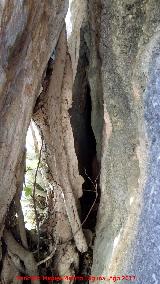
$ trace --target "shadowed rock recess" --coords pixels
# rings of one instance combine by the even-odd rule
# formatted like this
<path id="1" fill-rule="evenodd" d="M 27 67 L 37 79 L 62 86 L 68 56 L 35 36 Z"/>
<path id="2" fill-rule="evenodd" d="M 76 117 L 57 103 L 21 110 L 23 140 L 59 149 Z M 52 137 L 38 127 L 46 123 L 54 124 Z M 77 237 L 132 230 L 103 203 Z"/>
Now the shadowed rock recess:
<path id="1" fill-rule="evenodd" d="M 85 276 L 95 276 L 95 283 L 103 283 L 96 276 L 106 276 L 105 283 L 123 282 L 132 276 L 133 283 L 142 284 L 160 284 L 160 127 L 160 1 L 156 0 L 50 0 L 12 0 L 2 0 L 0 4 L 0 284 L 33 283 L 90 283 Z M 30 188 L 26 186 L 28 182 L 26 172 L 33 170 L 27 166 L 26 137 L 31 120 L 35 122 L 32 128 L 36 160 Z M 25 193 L 28 197 L 27 202 L 32 210 L 33 230 L 25 227 L 23 202 Z M 69 8 L 71 30 L 68 31 L 67 13 Z M 63 276 L 84 276 L 81 279 L 68 279 Z M 62 277 L 59 282 L 53 278 L 58 275 Z"/>

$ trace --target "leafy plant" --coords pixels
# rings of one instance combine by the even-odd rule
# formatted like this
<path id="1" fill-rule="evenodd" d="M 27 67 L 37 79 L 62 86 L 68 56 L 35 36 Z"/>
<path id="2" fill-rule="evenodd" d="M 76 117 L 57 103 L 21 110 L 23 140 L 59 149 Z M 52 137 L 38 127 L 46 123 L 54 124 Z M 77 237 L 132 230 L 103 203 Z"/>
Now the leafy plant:
<path id="1" fill-rule="evenodd" d="M 27 186 L 24 187 L 25 196 L 28 197 L 32 195 L 32 188 Z"/>

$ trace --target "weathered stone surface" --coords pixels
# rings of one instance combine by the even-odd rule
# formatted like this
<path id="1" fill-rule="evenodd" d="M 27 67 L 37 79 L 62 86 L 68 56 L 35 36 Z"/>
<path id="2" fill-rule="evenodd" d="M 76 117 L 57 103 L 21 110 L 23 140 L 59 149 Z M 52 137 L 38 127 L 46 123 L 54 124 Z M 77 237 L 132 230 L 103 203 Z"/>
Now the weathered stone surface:
<path id="1" fill-rule="evenodd" d="M 101 177 L 100 181 L 101 191 L 101 198 L 98 216 L 92 274 L 103 275 L 118 275 L 131 274 L 137 276 L 136 283 L 159 283 L 160 279 L 159 266 L 159 249 L 160 245 L 159 228 L 159 173 L 159 127 L 159 42 L 160 36 L 159 29 L 160 4 L 157 0 L 147 1 L 127 1 L 123 0 L 115 1 L 99 0 L 88 1 L 87 11 L 83 13 L 78 9 L 81 20 L 81 29 L 79 26 L 80 22 L 74 17 L 76 8 L 80 6 L 80 1 L 76 0 L 72 2 L 73 21 L 78 30 L 83 30 L 83 38 L 88 48 L 88 78 L 90 86 L 92 102 L 92 124 L 97 144 L 97 151 L 98 157 L 101 162 Z M 83 48 L 82 43 L 78 47 Z M 82 73 L 82 69 L 77 71 Z"/>
<path id="2" fill-rule="evenodd" d="M 102 143 L 103 121 L 103 115 L 104 111 L 103 102 L 103 92 L 101 80 L 101 61 L 99 47 L 100 34 L 101 14 L 101 2 L 97 0 L 93 0 L 88 2 L 88 19 L 89 23 L 88 36 L 87 35 L 84 37 L 88 38 L 88 46 L 90 51 L 89 62 L 88 78 L 90 86 L 91 92 L 92 106 L 91 121 L 96 141 L 97 158 L 100 163 L 101 157 Z"/>
<path id="3" fill-rule="evenodd" d="M 69 38 L 68 42 L 69 50 L 71 57 L 73 69 L 74 88 L 73 89 L 73 103 L 79 100 L 79 105 L 81 118 L 78 118 L 80 124 L 85 118 L 85 112 L 82 110 L 86 108 L 85 107 L 84 89 L 86 88 L 86 80 L 88 83 L 90 95 L 92 99 L 92 107 L 91 118 L 92 126 L 96 140 L 97 144 L 97 157 L 100 161 L 101 151 L 101 145 L 103 122 L 103 102 L 102 89 L 100 67 L 100 59 L 98 45 L 99 40 L 100 16 L 101 6 L 99 1 L 88 1 L 71 0 L 71 8 L 72 32 Z M 82 130 L 84 131 L 80 131 L 79 136 L 84 136 L 85 129 Z M 77 88 L 77 93 L 75 93 Z"/>
<path id="4" fill-rule="evenodd" d="M 16 167 L 21 151 L 25 144 L 26 133 L 31 117 L 33 107 L 41 85 L 41 78 L 51 53 L 55 47 L 64 22 L 64 18 L 67 11 L 67 1 L 6 1 L 1 1 L 1 17 L 0 70 L 0 107 L 1 111 L 0 116 L 0 131 L 1 135 L 0 140 L 0 157 L 1 161 L 0 174 L 1 181 L 0 186 L 1 197 L 0 202 L 0 224 L 1 224 L 7 207 L 15 194 L 14 178 Z"/>
<path id="5" fill-rule="evenodd" d="M 87 1 L 85 0 L 80 1 L 74 0 L 70 0 L 70 4 L 71 18 L 72 29 L 71 33 L 68 38 L 68 47 L 72 62 L 73 74 L 73 81 L 74 81 L 77 71 L 78 62 L 79 58 L 79 54 L 81 41 L 81 28 L 83 24 L 86 20 L 87 16 Z"/>
<path id="6" fill-rule="evenodd" d="M 159 266 L 159 250 L 160 240 L 158 230 L 159 226 L 157 220 L 160 216 L 158 207 L 159 201 L 159 179 L 158 175 L 159 137 L 158 123 L 159 119 L 159 100 L 158 96 L 159 88 L 159 28 L 160 4 L 156 1 L 111 1 L 102 1 L 100 41 L 100 52 L 102 63 L 101 71 L 104 105 L 104 123 L 101 165 L 101 198 L 97 226 L 97 235 L 94 252 L 93 274 L 118 275 L 131 274 L 137 276 L 136 283 L 158 283 L 160 279 Z"/>

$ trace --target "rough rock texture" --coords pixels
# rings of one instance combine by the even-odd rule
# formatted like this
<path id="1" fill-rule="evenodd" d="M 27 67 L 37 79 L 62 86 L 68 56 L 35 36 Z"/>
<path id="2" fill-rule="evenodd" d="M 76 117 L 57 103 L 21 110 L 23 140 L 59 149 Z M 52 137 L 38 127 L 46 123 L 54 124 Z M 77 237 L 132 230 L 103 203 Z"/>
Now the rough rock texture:
<path id="1" fill-rule="evenodd" d="M 77 29 L 82 31 L 86 27 L 83 39 L 88 48 L 88 70 L 87 74 L 89 83 L 92 102 L 92 126 L 96 140 L 98 158 L 101 162 L 101 175 L 100 179 L 101 197 L 98 215 L 92 272 L 93 275 L 120 275 L 131 274 L 137 276 L 136 283 L 159 283 L 160 279 L 159 266 L 159 249 L 160 245 L 159 228 L 159 176 L 158 172 L 159 156 L 159 93 L 159 29 L 160 3 L 155 0 L 148 1 L 120 0 L 106 1 L 91 0 L 86 7 L 87 11 L 80 14 L 79 18 L 83 18 L 81 29 L 77 19 Z M 72 12 L 80 5 L 80 1 L 76 0 L 72 2 Z M 76 24 L 76 19 L 72 21 Z"/>
<path id="2" fill-rule="evenodd" d="M 159 132 L 158 128 L 159 120 L 159 49 L 159 27 L 160 5 L 159 1 L 102 1 L 100 37 L 100 43 L 99 47 L 102 65 L 101 71 L 104 105 L 104 122 L 101 167 L 101 197 L 97 225 L 97 235 L 94 252 L 93 274 L 118 275 L 131 274 L 137 277 L 136 283 L 159 283 L 160 279 L 159 266 L 159 248 L 160 242 L 158 221 L 159 217 L 159 176 L 158 172 L 159 146 Z"/>
<path id="3" fill-rule="evenodd" d="M 100 1 L 87 1 L 71 0 L 71 8 L 72 32 L 69 38 L 68 42 L 69 50 L 71 57 L 74 74 L 73 101 L 74 105 L 74 99 L 79 101 L 80 107 L 79 111 L 82 117 L 79 121 L 81 122 L 84 118 L 85 114 L 83 114 L 83 108 L 85 108 L 84 102 L 85 102 L 84 96 L 84 92 L 82 88 L 86 88 L 86 80 L 88 85 L 90 95 L 92 99 L 91 108 L 91 116 L 92 126 L 96 140 L 97 144 L 97 157 L 100 161 L 101 151 L 101 143 L 103 123 L 103 106 L 102 87 L 100 73 L 100 59 L 98 47 L 99 36 L 100 18 L 100 7 L 101 9 Z M 79 135 L 84 135 L 85 130 L 83 129 Z M 76 90 L 78 92 L 75 94 Z"/>
<path id="4" fill-rule="evenodd" d="M 7 1 L 1 1 L 1 7 L 0 18 L 1 22 L 0 65 L 0 117 L 0 130 L 1 134 L 0 139 L 0 157 L 1 161 L 0 174 L 0 190 L 1 194 L 0 205 L 0 226 L 2 229 L 2 221 L 7 207 L 11 201 L 15 193 L 14 178 L 16 170 L 16 166 L 20 157 L 23 146 L 24 148 L 26 133 L 31 117 L 33 107 L 41 85 L 41 78 L 51 53 L 55 47 L 64 22 L 64 18 L 67 11 L 67 1 Z"/>
<path id="5" fill-rule="evenodd" d="M 55 263 L 60 275 L 76 273 L 79 263 L 78 250 L 84 253 L 87 249 L 87 244 L 81 227 L 79 199 L 82 195 L 82 186 L 83 180 L 79 173 L 85 178 L 84 169 L 86 166 L 93 180 L 99 172 L 98 161 L 101 165 L 100 179 L 101 197 L 97 220 L 92 275 L 136 275 L 138 284 L 155 284 L 160 282 L 160 252 L 160 236 L 159 232 L 160 204 L 159 186 L 160 134 L 159 128 L 160 114 L 160 2 L 156 0 L 90 0 L 86 1 L 72 0 L 72 16 L 73 30 L 67 47 L 65 30 L 59 35 L 64 23 L 67 1 L 7 1 L 1 1 L 1 18 L 0 109 L 1 132 L 0 143 L 1 162 L 0 175 L 1 179 L 0 190 L 1 194 L 0 205 L 0 230 L 3 230 L 3 219 L 8 206 L 16 193 L 15 177 L 18 163 L 21 159 L 27 130 L 34 106 L 34 119 L 39 127 L 44 141 L 43 155 L 48 171 L 48 217 L 47 222 L 48 234 L 56 245 Z M 50 75 L 49 86 L 44 87 L 38 99 L 42 76 L 45 82 L 48 70 L 44 71 L 51 54 L 58 41 L 55 61 L 49 61 L 53 70 Z M 3 272 L 6 278 L 6 267 L 11 266 L 7 254 L 3 266 Z M 55 251 L 51 245 L 50 252 Z M 17 269 L 12 273 L 16 275 Z"/>
<path id="6" fill-rule="evenodd" d="M 71 56 L 73 72 L 73 81 L 74 81 L 77 71 L 78 62 L 79 58 L 79 54 L 81 41 L 81 28 L 83 24 L 83 23 L 86 19 L 87 15 L 87 2 L 86 0 L 82 0 L 81 2 L 73 0 L 70 0 L 71 19 L 72 29 L 70 36 L 69 34 L 68 42 L 68 46 L 69 52 Z"/>

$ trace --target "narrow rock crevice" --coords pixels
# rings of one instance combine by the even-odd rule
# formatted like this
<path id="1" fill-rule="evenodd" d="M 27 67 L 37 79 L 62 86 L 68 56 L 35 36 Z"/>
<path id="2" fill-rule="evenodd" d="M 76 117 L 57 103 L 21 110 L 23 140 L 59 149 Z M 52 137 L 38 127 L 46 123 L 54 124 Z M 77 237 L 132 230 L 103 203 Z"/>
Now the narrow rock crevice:
<path id="1" fill-rule="evenodd" d="M 90 275 L 91 271 L 93 255 L 93 251 L 92 250 L 95 236 L 95 232 L 97 213 L 100 200 L 100 189 L 99 184 L 100 166 L 97 157 L 97 145 L 95 136 L 92 127 L 92 123 L 91 119 L 92 115 L 92 104 L 91 91 L 89 81 L 89 76 L 90 52 L 88 44 L 86 41 L 86 34 L 90 35 L 89 34 L 89 30 L 88 23 L 84 23 L 81 28 L 80 35 L 80 40 L 79 57 L 76 74 L 73 86 L 72 93 L 72 108 L 69 110 L 71 123 L 74 139 L 74 146 L 78 161 L 79 173 L 84 178 L 84 182 L 82 186 L 83 191 L 83 195 L 80 199 L 80 210 L 81 222 L 83 225 L 83 230 L 87 240 L 89 248 L 87 252 L 83 254 L 80 254 L 80 260 L 79 271 L 78 275 Z M 85 280 L 84 283 L 88 283 Z M 75 283 L 79 283 L 78 281 Z"/>
<path id="2" fill-rule="evenodd" d="M 89 50 L 85 41 L 84 36 L 84 31 L 82 27 L 81 32 L 80 49 L 79 54 L 79 58 L 76 75 L 73 87 L 72 107 L 70 110 L 71 122 L 74 138 L 74 144 L 77 157 L 78 161 L 79 171 L 84 178 L 83 189 L 83 194 L 80 201 L 81 205 L 81 221 L 83 222 L 93 203 L 95 199 L 95 189 L 92 183 L 96 180 L 99 174 L 99 166 L 97 158 L 96 141 L 92 127 L 91 122 L 92 104 L 90 91 L 90 87 L 88 79 L 89 57 Z M 95 206 L 91 212 L 83 226 L 84 229 L 89 229 L 93 231 L 95 227 L 96 223 L 97 206 Z M 99 199 L 98 197 L 96 205 L 98 205 Z M 99 185 L 98 187 L 98 195 L 99 193 Z"/>

